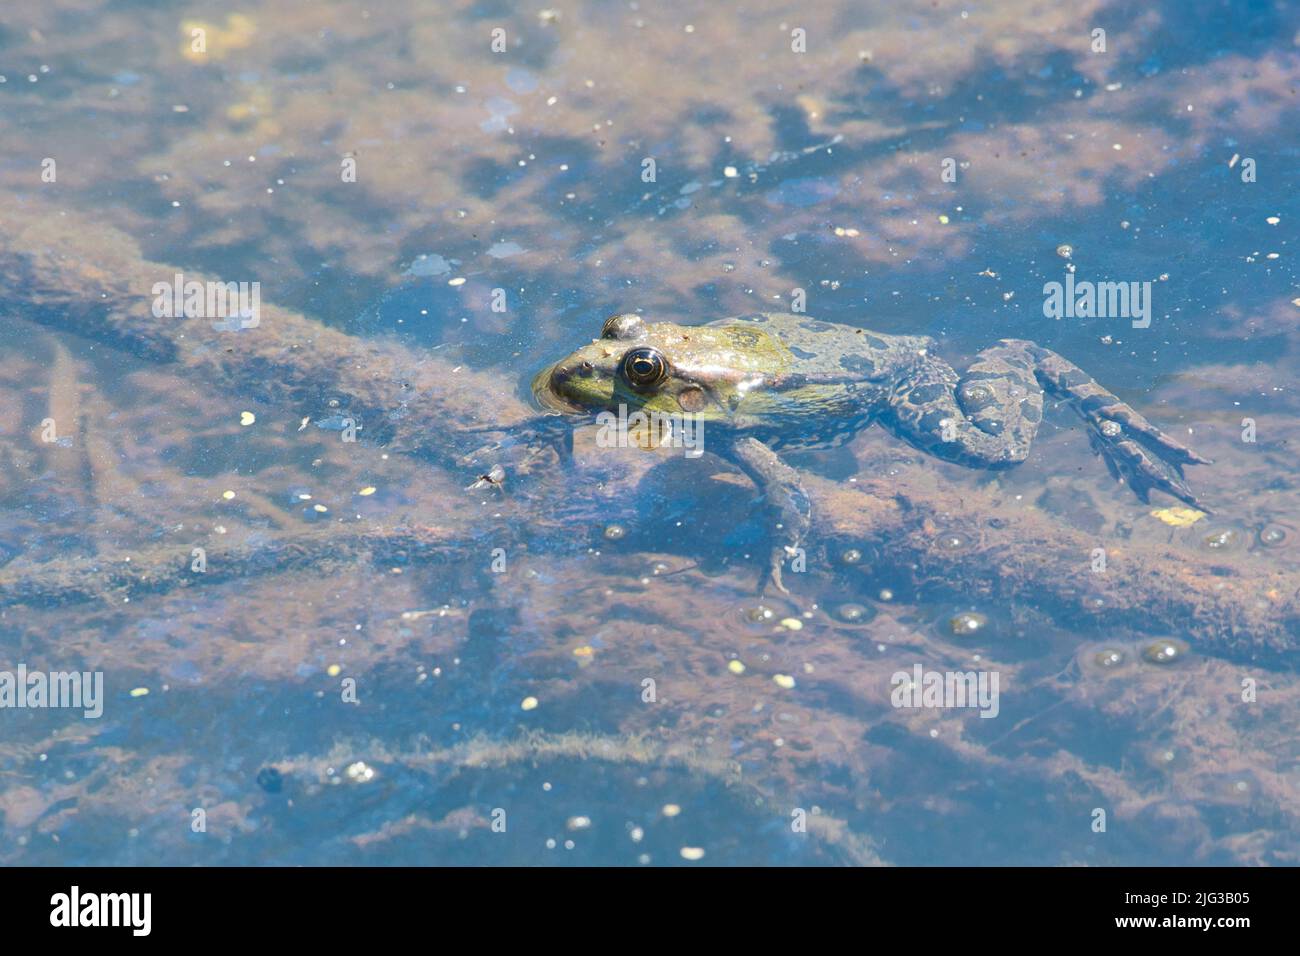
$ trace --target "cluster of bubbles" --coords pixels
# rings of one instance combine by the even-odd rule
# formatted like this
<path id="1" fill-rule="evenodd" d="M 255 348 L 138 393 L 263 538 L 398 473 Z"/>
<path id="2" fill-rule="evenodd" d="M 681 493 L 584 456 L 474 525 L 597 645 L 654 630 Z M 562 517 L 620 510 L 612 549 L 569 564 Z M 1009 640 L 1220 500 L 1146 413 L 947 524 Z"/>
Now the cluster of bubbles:
<path id="1" fill-rule="evenodd" d="M 1168 667 L 1180 664 L 1189 658 L 1190 648 L 1187 642 L 1176 638 L 1166 637 L 1142 643 L 1133 648 L 1116 645 L 1087 648 L 1082 652 L 1081 661 L 1085 670 L 1092 673 L 1109 674 L 1123 670 L 1136 659 L 1161 667 Z"/>
<path id="2" fill-rule="evenodd" d="M 1202 549 L 1217 553 L 1229 553 L 1247 549 L 1252 543 L 1256 546 L 1269 549 L 1281 547 L 1289 542 L 1290 530 L 1285 526 L 1275 522 L 1267 522 L 1252 531 L 1245 526 L 1229 525 L 1214 528 L 1201 535 L 1198 543 Z"/>

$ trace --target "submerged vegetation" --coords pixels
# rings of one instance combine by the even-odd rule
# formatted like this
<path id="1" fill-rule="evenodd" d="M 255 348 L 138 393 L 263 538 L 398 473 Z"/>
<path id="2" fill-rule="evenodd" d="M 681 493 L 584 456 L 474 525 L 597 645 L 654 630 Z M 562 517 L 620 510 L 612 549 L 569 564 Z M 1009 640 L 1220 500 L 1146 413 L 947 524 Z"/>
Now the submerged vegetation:
<path id="1" fill-rule="evenodd" d="M 0 711 L 0 860 L 6 863 L 545 862 L 627 863 L 1298 863 L 1300 504 L 1291 435 L 1299 426 L 1292 177 L 1299 54 L 1279 6 L 1210 25 L 1166 2 L 1136 17 L 1120 4 L 854 4 L 750 5 L 741 19 L 729 11 L 585 3 L 542 14 L 455 8 L 438 17 L 332 1 L 293 11 L 248 4 L 222 17 L 64 0 L 9 12 L 0 39 L 0 424 L 0 669 L 103 671 L 107 698 L 99 720 L 59 711 Z M 794 459 L 814 505 L 807 573 L 788 574 L 789 597 L 753 594 L 769 546 L 752 484 L 717 458 L 601 447 L 579 426 L 570 455 L 530 401 L 529 380 L 549 360 L 587 342 L 603 316 L 632 309 L 693 325 L 726 315 L 797 308 L 824 319 L 899 334 L 931 335 L 960 357 L 1001 338 L 1032 338 L 1064 353 L 1216 462 L 1195 476 L 1211 514 L 1117 490 L 1077 429 L 1045 424 L 1028 461 L 1013 472 L 975 473 L 925 457 L 878 430 Z M 967 709 L 890 706 L 897 674 L 997 673 L 997 719 Z M 1077 279 L 1144 283 L 1145 322 L 1045 314 L 1042 289 Z M 153 289 L 179 275 L 200 283 L 260 283 L 255 325 L 184 307 L 159 317 Z"/>

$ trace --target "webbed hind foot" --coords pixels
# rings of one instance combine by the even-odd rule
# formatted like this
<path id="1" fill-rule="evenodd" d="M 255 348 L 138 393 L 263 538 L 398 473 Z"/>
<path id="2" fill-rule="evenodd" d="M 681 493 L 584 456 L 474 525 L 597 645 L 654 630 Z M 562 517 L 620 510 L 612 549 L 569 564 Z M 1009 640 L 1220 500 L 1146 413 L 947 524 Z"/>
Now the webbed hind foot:
<path id="1" fill-rule="evenodd" d="M 1183 480 L 1182 465 L 1212 463 L 1168 436 L 1067 359 L 1030 341 L 1007 339 L 982 352 L 962 376 L 937 357 L 925 355 L 898 384 L 882 421 L 903 439 L 937 457 L 971 467 L 1006 468 L 1024 461 L 1041 419 L 1043 392 L 1067 401 L 1088 425 L 1090 441 L 1114 477 L 1127 483 L 1141 501 L 1148 502 L 1150 489 L 1161 490 L 1197 509 L 1209 512 Z"/>
<path id="2" fill-rule="evenodd" d="M 1209 509 L 1199 501 L 1185 482 L 1182 467 L 1187 464 L 1213 464 L 1208 460 L 1170 437 L 1072 363 L 1055 353 L 1028 343 L 1023 343 L 1035 357 L 1035 374 L 1046 391 L 1068 401 L 1088 426 L 1090 445 L 1102 458 L 1113 476 L 1127 483 L 1142 502 L 1148 502 L 1150 489 L 1161 490 L 1197 509 L 1209 513 Z"/>

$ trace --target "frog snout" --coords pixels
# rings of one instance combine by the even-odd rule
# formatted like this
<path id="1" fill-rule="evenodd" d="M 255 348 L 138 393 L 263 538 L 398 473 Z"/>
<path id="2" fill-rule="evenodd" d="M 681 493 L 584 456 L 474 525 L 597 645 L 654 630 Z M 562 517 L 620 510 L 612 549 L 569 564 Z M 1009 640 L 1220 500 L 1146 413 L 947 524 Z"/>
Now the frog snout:
<path id="1" fill-rule="evenodd" d="M 588 361 L 583 361 L 575 365 L 559 364 L 551 371 L 551 383 L 553 387 L 558 387 L 574 377 L 590 377 L 594 370 L 592 363 Z"/>
<path id="2" fill-rule="evenodd" d="M 573 376 L 572 367 L 562 364 L 543 369 L 533 378 L 532 391 L 535 399 L 542 407 L 550 410 L 564 412 L 575 412 L 580 410 L 577 405 L 567 398 L 564 385 Z"/>

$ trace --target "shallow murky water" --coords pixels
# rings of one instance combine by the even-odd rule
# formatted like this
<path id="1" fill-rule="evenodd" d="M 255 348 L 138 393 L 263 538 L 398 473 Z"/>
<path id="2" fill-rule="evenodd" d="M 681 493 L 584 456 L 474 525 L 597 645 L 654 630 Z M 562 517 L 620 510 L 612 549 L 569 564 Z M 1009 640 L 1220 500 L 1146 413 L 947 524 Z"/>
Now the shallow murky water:
<path id="1" fill-rule="evenodd" d="M 251 4 L 212 11 L 59 0 L 0 15 L 0 726 L 0 860 L 6 863 L 1077 864 L 1296 863 L 1300 775 L 1300 500 L 1296 241 L 1300 19 L 1287 3 L 821 3 L 698 10 L 696 4 L 574 3 L 543 11 L 506 4 Z M 815 511 L 805 572 L 787 571 L 790 597 L 755 593 L 771 541 L 759 492 L 720 456 L 604 448 L 579 424 L 570 456 L 533 426 L 532 375 L 594 337 L 614 311 L 693 325 L 734 314 L 800 311 L 883 334 L 925 334 L 957 369 L 1002 338 L 1028 339 L 1068 357 L 1177 440 L 1215 461 L 1186 471 L 1206 515 L 1155 492 L 1147 505 L 1111 478 L 1070 409 L 1052 400 L 1026 463 L 996 474 L 939 462 L 875 427 L 840 448 L 792 453 Z M 1052 284 L 1137 283 L 1127 314 L 1050 314 Z M 51 707 L 33 691 L 55 672 L 86 674 L 80 706 Z M 207 294 L 187 312 L 187 282 L 244 284 L 246 312 Z M 923 689 L 945 674 L 971 675 L 976 707 Z M 505 481 L 469 487 L 499 464 Z"/>

